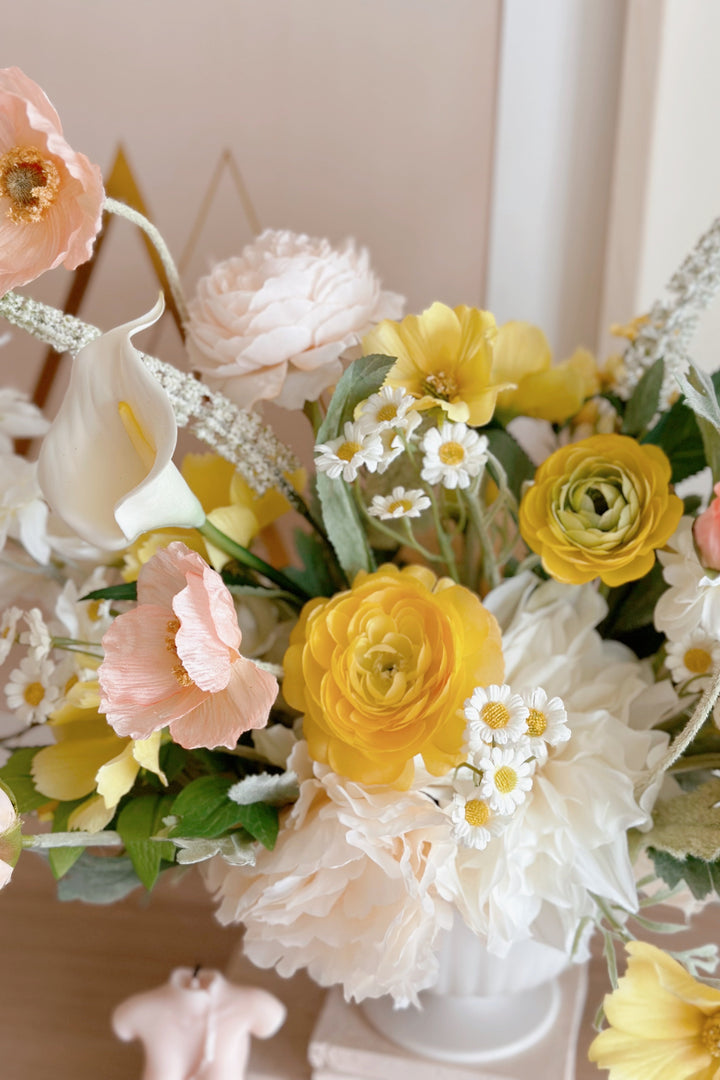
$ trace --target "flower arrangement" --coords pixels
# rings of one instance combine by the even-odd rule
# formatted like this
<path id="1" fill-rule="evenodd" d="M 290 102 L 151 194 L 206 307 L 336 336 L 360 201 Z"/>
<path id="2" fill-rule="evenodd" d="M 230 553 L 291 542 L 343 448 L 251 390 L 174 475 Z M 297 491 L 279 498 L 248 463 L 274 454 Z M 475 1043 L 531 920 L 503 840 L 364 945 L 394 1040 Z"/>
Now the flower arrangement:
<path id="1" fill-rule="evenodd" d="M 271 230 L 207 276 L 188 305 L 168 251 L 147 221 L 186 325 L 190 362 L 204 381 L 136 351 L 131 338 L 159 317 L 163 306 L 107 333 L 9 290 L 62 262 L 71 267 L 89 257 L 104 209 L 135 219 L 139 216 L 103 197 L 98 170 L 64 143 L 58 118 L 41 90 L 16 68 L 0 72 L 0 316 L 74 357 L 68 394 L 51 426 L 17 391 L 0 391 L 0 576 L 6 605 L 0 619 L 0 663 L 5 667 L 0 786 L 0 884 L 6 884 L 21 849 L 45 851 L 62 895 L 114 898 L 188 864 L 200 864 L 223 921 L 243 923 L 248 956 L 287 975 L 304 966 L 323 986 L 339 982 L 353 1000 L 385 995 L 410 1003 L 436 979 L 438 942 L 456 917 L 499 956 L 528 938 L 584 960 L 593 927 L 605 937 L 609 961 L 616 941 L 629 941 L 630 968 L 606 1009 L 613 1029 L 600 1036 L 593 1051 L 615 1078 L 637 1076 L 636 1019 L 623 1026 L 641 978 L 686 1001 L 683 1023 L 667 1035 L 662 1049 L 706 1077 L 718 1052 L 718 991 L 693 989 L 712 948 L 671 957 L 632 940 L 648 906 L 686 886 L 700 900 L 720 891 L 720 714 L 720 496 L 680 498 L 675 485 L 708 467 L 720 483 L 720 413 L 715 384 L 686 357 L 689 329 L 720 279 L 720 226 L 716 223 L 669 286 L 675 298 L 619 332 L 626 350 L 602 366 L 583 348 L 556 366 L 541 329 L 516 321 L 498 327 L 489 311 L 440 303 L 402 319 L 402 298 L 382 290 L 364 252 Z M 304 408 L 316 441 L 311 477 L 251 407 L 268 398 L 287 408 Z M 208 447 L 173 464 L 178 425 L 189 427 Z M 12 438 L 44 435 L 37 462 L 13 453 Z"/>

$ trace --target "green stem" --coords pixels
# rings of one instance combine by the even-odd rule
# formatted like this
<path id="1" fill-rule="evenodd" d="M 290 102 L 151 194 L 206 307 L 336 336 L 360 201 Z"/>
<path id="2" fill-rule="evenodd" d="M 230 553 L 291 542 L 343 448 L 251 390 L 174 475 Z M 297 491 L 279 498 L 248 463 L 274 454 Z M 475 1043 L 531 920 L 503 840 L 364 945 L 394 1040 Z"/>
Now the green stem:
<path id="1" fill-rule="evenodd" d="M 423 484 L 426 493 L 431 502 L 431 506 L 439 545 L 449 574 L 456 583 L 460 583 L 460 578 L 453 550 L 443 526 L 438 504 L 433 491 L 428 485 Z"/>
<path id="2" fill-rule="evenodd" d="M 679 758 L 670 765 L 668 771 L 673 773 L 693 771 L 699 769 L 707 770 L 720 768 L 720 753 L 705 753 L 703 754 L 697 754 Z"/>
<path id="3" fill-rule="evenodd" d="M 301 586 L 244 547 L 238 544 L 214 526 L 207 518 L 204 524 L 197 529 L 210 543 L 224 552 L 246 567 L 264 576 L 303 602 L 311 598 L 311 594 Z"/>
<path id="4" fill-rule="evenodd" d="M 314 433 L 316 437 L 324 419 L 323 413 L 318 401 L 306 401 L 303 407 L 303 411 L 310 422 Z"/>
<path id="5" fill-rule="evenodd" d="M 492 544 L 478 500 L 478 488 L 476 484 L 465 497 L 470 520 L 477 533 L 482 551 L 482 559 L 484 571 L 492 588 L 496 587 L 501 583 L 501 578 Z"/>

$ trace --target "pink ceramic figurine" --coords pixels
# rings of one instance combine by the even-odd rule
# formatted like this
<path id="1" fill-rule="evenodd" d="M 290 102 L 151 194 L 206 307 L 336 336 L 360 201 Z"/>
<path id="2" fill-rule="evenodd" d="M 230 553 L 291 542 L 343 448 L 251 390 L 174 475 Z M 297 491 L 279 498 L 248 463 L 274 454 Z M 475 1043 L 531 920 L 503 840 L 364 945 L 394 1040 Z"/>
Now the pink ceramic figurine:
<path id="1" fill-rule="evenodd" d="M 116 1008 L 112 1020 L 114 1033 L 122 1040 L 140 1039 L 144 1047 L 146 1059 L 142 1080 L 244 1080 L 252 1035 L 265 1039 L 275 1034 L 285 1020 L 286 1008 L 278 999 L 263 990 L 231 984 L 216 970 L 180 968 L 173 971 L 167 983 L 155 989 L 132 996 Z"/>

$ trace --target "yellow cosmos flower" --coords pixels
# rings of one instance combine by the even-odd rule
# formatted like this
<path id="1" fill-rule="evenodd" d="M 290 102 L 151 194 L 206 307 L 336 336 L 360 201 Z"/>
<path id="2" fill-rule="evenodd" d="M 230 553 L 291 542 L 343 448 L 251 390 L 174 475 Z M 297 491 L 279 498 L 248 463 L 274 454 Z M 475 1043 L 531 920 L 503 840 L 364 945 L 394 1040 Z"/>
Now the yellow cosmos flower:
<path id="1" fill-rule="evenodd" d="M 261 531 L 272 561 L 287 562 L 285 549 L 277 548 L 276 539 L 269 531 L 269 527 L 290 508 L 286 499 L 279 491 L 271 490 L 261 496 L 257 495 L 230 463 L 217 454 L 186 454 L 181 469 L 182 477 L 197 497 L 210 522 L 238 544 L 248 547 Z M 158 550 L 178 540 L 208 559 L 215 570 L 220 571 L 231 558 L 227 554 L 208 542 L 195 530 L 167 528 L 144 534 L 126 551 L 123 572 L 126 581 L 136 580 L 140 569 Z M 302 490 L 306 480 L 305 470 L 300 469 L 288 477 L 296 490 Z"/>
<path id="2" fill-rule="evenodd" d="M 418 400 L 417 409 L 440 406 L 452 421 L 477 426 L 485 425 L 492 417 L 498 393 L 509 387 L 507 382 L 496 383 L 492 378 L 493 344 L 496 328 L 494 317 L 490 313 L 465 306 L 452 309 L 437 301 L 419 316 L 409 315 L 399 323 L 388 320 L 383 321 L 362 340 L 364 354 L 379 353 L 398 358 L 385 380 L 385 385 L 402 388 Z"/>
<path id="3" fill-rule="evenodd" d="M 36 789 L 52 800 L 69 801 L 91 796 L 72 812 L 68 827 L 97 831 L 105 827 L 112 818 L 120 799 L 131 789 L 141 767 L 152 771 L 165 783 L 165 778 L 159 766 L 160 731 L 144 741 L 118 737 L 99 711 L 99 689 L 97 681 L 75 684 L 68 693 L 64 705 L 54 713 L 48 723 L 57 742 L 40 750 L 33 759 L 32 774 Z"/>
<path id="4" fill-rule="evenodd" d="M 515 388 L 498 394 L 497 409 L 513 415 L 523 415 L 546 420 L 555 423 L 563 423 L 578 411 L 586 400 L 601 389 L 596 361 L 589 351 L 581 348 L 576 350 L 570 358 L 553 367 L 550 347 L 542 330 L 531 324 L 512 320 L 498 329 L 493 348 L 494 355 L 492 372 L 494 381 L 515 383 Z"/>
<path id="5" fill-rule="evenodd" d="M 656 549 L 664 545 L 676 529 L 683 512 L 683 502 L 669 490 L 671 465 L 661 449 L 618 434 L 596 435 L 557 450 L 538 469 L 534 482 L 521 501 L 519 520 L 521 534 L 530 548 L 541 556 L 544 569 L 559 582 L 579 584 L 598 577 L 609 586 L 617 586 L 645 575 L 653 567 Z"/>
<path id="6" fill-rule="evenodd" d="M 610 1070 L 609 1080 L 720 1080 L 720 991 L 697 981 L 678 963 L 661 950 L 647 943 L 631 942 L 626 946 L 629 956 L 626 974 L 619 981 L 618 988 L 605 998 L 605 1011 L 610 1027 L 598 1035 L 590 1046 L 589 1059 L 601 1068 Z"/>
<path id="7" fill-rule="evenodd" d="M 388 784 L 407 789 L 413 779 L 413 757 L 421 753 L 430 772 L 441 776 L 458 762 L 464 730 L 463 703 L 476 686 L 502 682 L 504 669 L 499 625 L 472 592 L 446 578 L 438 580 L 426 567 L 385 565 L 373 573 L 359 572 L 351 588 L 329 599 L 317 598 L 304 607 L 285 656 L 284 696 L 290 705 L 304 713 L 304 733 L 312 756 L 347 778 L 369 784 Z"/>

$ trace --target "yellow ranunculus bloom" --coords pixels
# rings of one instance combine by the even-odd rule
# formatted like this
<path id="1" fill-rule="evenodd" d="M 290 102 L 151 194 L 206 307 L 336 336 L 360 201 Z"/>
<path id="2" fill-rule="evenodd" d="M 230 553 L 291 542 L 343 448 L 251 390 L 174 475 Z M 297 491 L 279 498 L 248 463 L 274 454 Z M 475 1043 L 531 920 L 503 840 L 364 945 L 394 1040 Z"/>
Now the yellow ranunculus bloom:
<path id="1" fill-rule="evenodd" d="M 580 409 L 586 399 L 599 392 L 600 382 L 596 361 L 588 350 L 580 348 L 568 359 L 552 367 L 552 354 L 544 333 L 537 327 L 528 323 L 511 321 L 499 328 L 493 346 L 493 365 L 492 372 L 494 381 L 515 383 L 515 388 L 498 394 L 497 409 L 513 415 L 523 415 L 546 420 L 555 423 L 563 423 Z"/>
<path id="2" fill-rule="evenodd" d="M 459 761 L 465 723 L 462 706 L 476 686 L 502 682 L 504 669 L 499 626 L 473 592 L 422 567 L 385 565 L 373 573 L 359 572 L 351 588 L 329 599 L 317 598 L 304 607 L 285 656 L 284 696 L 290 705 L 304 713 L 304 732 L 311 755 L 345 777 L 368 784 L 388 784 L 407 789 L 413 779 L 413 756 L 421 754 L 430 773 L 441 776 Z"/>
<path id="3" fill-rule="evenodd" d="M 120 799 L 131 789 L 141 766 L 153 772 L 165 783 L 165 778 L 159 766 L 160 731 L 145 740 L 135 740 L 118 736 L 99 712 L 99 688 L 97 682 L 75 683 L 68 693 L 62 707 L 52 714 L 48 723 L 56 742 L 43 748 L 33 757 L 32 774 L 36 789 L 50 799 L 68 801 L 92 796 L 74 810 L 69 820 L 69 827 L 98 831 L 106 826 L 113 816 Z"/>
<path id="4" fill-rule="evenodd" d="M 364 354 L 379 353 L 398 358 L 385 380 L 385 385 L 401 388 L 418 399 L 417 408 L 424 409 L 439 406 L 446 412 L 450 420 L 476 426 L 484 425 L 491 419 L 499 392 L 508 388 L 511 383 L 494 380 L 492 376 L 493 344 L 496 328 L 494 317 L 488 312 L 462 305 L 453 309 L 436 301 L 420 315 L 409 315 L 399 323 L 386 319 L 364 337 L 362 344 Z"/>
<path id="5" fill-rule="evenodd" d="M 558 581 L 577 585 L 598 577 L 609 586 L 617 586 L 646 575 L 654 564 L 656 548 L 662 548 L 674 532 L 684 511 L 682 501 L 668 490 L 672 468 L 662 449 L 619 434 L 595 435 L 555 451 L 538 469 L 534 482 L 521 500 L 519 521 L 521 534 L 530 548 L 541 556 L 544 569 Z"/>
<path id="6" fill-rule="evenodd" d="M 696 980 L 677 962 L 660 949 L 644 942 L 631 942 L 626 946 L 629 956 L 626 974 L 619 981 L 618 988 L 605 998 L 605 1011 L 610 1027 L 599 1034 L 590 1046 L 589 1060 L 610 1071 L 608 1080 L 720 1080 L 720 991 Z"/>

